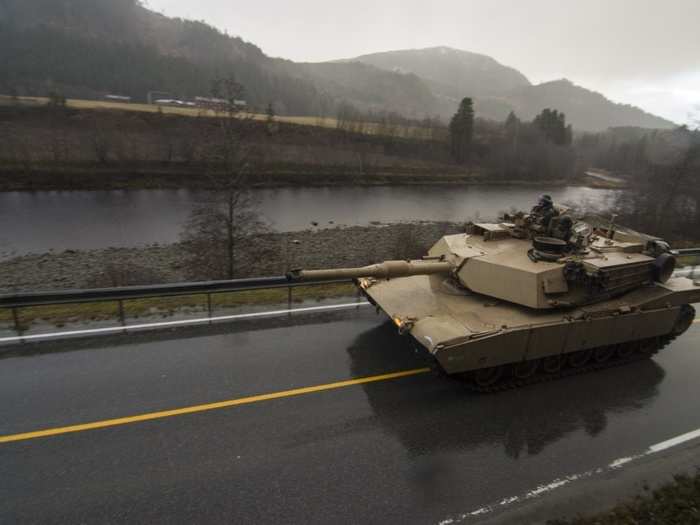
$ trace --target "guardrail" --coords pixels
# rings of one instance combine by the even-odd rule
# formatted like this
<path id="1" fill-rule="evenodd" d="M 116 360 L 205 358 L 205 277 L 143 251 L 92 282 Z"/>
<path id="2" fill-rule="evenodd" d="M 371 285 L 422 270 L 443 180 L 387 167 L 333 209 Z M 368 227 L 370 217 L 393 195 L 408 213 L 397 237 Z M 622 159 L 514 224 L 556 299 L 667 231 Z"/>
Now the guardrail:
<path id="1" fill-rule="evenodd" d="M 20 319 L 19 310 L 25 308 L 57 305 L 114 302 L 118 305 L 118 318 L 122 327 L 126 327 L 126 315 L 123 301 L 133 300 L 185 296 L 206 296 L 208 318 L 212 318 L 212 295 L 217 294 L 272 289 L 287 289 L 287 303 L 290 310 L 293 302 L 293 289 L 300 287 L 318 286 L 333 284 L 347 284 L 353 282 L 351 279 L 290 281 L 286 276 L 272 277 L 155 285 L 94 289 L 20 293 L 16 294 L 0 295 L 0 309 L 9 309 L 12 313 L 14 329 L 19 336 L 24 332 Z"/>
<path id="2" fill-rule="evenodd" d="M 700 248 L 692 248 L 688 249 L 681 249 L 675 250 L 678 254 L 679 256 L 684 257 L 691 257 L 695 256 L 700 257 Z"/>
<path id="3" fill-rule="evenodd" d="M 61 304 L 73 304 L 93 302 L 109 302 L 113 301 L 193 295 L 206 295 L 277 288 L 290 288 L 327 284 L 350 283 L 351 279 L 329 280 L 307 280 L 300 282 L 289 281 L 285 276 L 232 280 L 138 286 L 96 289 L 41 292 L 33 292 L 5 295 L 0 295 L 0 308 L 15 308 Z"/>
<path id="4" fill-rule="evenodd" d="M 311 280 L 299 282 L 289 281 L 286 276 L 214 281 L 96 289 L 21 293 L 17 294 L 0 295 L 0 309 L 9 309 L 12 313 L 14 329 L 19 336 L 24 333 L 19 314 L 19 309 L 54 305 L 114 302 L 118 305 L 117 315 L 121 326 L 126 327 L 126 315 L 123 301 L 143 299 L 202 295 L 206 297 L 207 317 L 212 318 L 212 295 L 217 294 L 281 288 L 287 288 L 287 303 L 290 310 L 293 302 L 293 288 L 302 287 L 350 283 L 352 279 L 326 280 Z M 700 248 L 676 249 L 678 256 L 683 258 L 700 257 Z M 689 277 L 695 278 L 695 267 Z"/>

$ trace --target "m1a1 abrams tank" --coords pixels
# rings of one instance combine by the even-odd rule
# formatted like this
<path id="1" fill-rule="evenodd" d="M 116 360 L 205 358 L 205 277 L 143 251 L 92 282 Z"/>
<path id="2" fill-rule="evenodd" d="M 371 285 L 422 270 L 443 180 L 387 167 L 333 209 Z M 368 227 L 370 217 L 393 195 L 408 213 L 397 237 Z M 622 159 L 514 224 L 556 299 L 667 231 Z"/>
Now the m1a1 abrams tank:
<path id="1" fill-rule="evenodd" d="M 295 270 L 288 275 L 291 280 L 353 278 L 372 304 L 386 313 L 397 326 L 400 334 L 407 334 L 429 351 L 447 374 L 461 374 L 479 391 L 493 391 L 621 363 L 652 355 L 690 327 L 696 314 L 691 304 L 700 301 L 700 286 L 687 278 L 673 278 L 676 258 L 666 242 L 610 223 L 602 225 L 551 213 L 540 215 L 536 206 L 531 214 L 519 214 L 497 223 L 470 224 L 464 234 L 449 235 L 438 240 L 423 259 L 410 261 L 390 261 L 361 268 L 314 270 Z"/>

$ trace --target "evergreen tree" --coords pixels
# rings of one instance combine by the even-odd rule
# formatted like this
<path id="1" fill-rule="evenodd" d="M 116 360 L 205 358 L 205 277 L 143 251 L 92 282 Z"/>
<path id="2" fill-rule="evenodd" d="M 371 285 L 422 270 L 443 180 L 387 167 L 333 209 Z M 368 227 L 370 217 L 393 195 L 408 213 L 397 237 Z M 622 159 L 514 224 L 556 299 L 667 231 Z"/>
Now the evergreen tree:
<path id="1" fill-rule="evenodd" d="M 504 129 L 505 127 L 505 133 L 509 143 L 511 144 L 513 153 L 517 152 L 521 123 L 520 119 L 517 117 L 513 111 L 511 111 L 508 116 L 505 122 Z"/>
<path id="2" fill-rule="evenodd" d="M 535 117 L 533 123 L 540 131 L 547 141 L 559 145 L 570 145 L 572 141 L 572 131 L 571 126 L 566 126 L 566 118 L 564 113 L 559 111 L 546 108 L 540 114 Z"/>
<path id="3" fill-rule="evenodd" d="M 474 128 L 474 113 L 473 100 L 467 96 L 461 102 L 458 110 L 452 118 L 449 125 L 450 138 L 451 142 L 451 152 L 453 157 L 458 163 L 463 164 L 468 160 L 472 145 Z"/>
<path id="4" fill-rule="evenodd" d="M 505 122 L 505 128 L 508 130 L 513 130 L 520 126 L 521 121 L 520 120 L 513 111 L 511 111 L 508 116 Z"/>

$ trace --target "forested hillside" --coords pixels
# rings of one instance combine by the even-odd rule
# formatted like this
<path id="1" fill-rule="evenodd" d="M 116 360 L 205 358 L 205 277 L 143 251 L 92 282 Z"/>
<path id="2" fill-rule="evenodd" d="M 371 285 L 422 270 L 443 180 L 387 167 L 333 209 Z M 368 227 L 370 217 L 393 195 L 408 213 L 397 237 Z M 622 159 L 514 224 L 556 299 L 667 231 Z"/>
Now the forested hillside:
<path id="1" fill-rule="evenodd" d="M 262 108 L 272 103 L 278 113 L 304 115 L 332 115 L 340 100 L 349 101 L 365 109 L 385 109 L 410 114 L 417 108 L 430 113 L 434 105 L 432 94 L 419 79 L 412 75 L 401 75 L 357 63 L 341 67 L 323 64 L 299 64 L 266 56 L 259 48 L 236 37 L 231 37 L 203 23 L 169 18 L 148 10 L 136 0 L 3 0 L 0 4 L 0 59 L 5 66 L 0 71 L 0 92 L 27 95 L 45 95 L 54 90 L 71 97 L 98 97 L 107 93 L 125 95 L 144 101 L 149 90 L 167 92 L 178 98 L 210 95 L 213 79 L 234 76 L 246 89 L 246 97 L 252 105 Z"/>
<path id="2" fill-rule="evenodd" d="M 246 87 L 247 96 L 253 104 L 277 103 L 280 111 L 298 114 L 313 114 L 317 109 L 320 96 L 310 81 L 291 74 L 251 44 L 223 34 L 203 23 L 167 18 L 144 8 L 135 0 L 3 0 L 0 4 L 0 59 L 5 66 L 0 71 L 0 89 L 4 92 L 17 92 L 28 95 L 44 95 L 50 91 L 59 91 L 70 97 L 96 96 L 107 93 L 119 93 L 143 101 L 150 90 L 170 92 L 173 97 L 188 97 L 209 95 L 214 78 L 233 75 Z"/>
<path id="3" fill-rule="evenodd" d="M 391 112 L 418 119 L 439 115 L 445 121 L 453 114 L 459 101 L 466 96 L 474 97 L 477 116 L 503 121 L 510 111 L 527 120 L 548 106 L 563 111 L 576 129 L 594 131 L 613 126 L 670 127 L 674 124 L 630 106 L 614 104 L 601 95 L 562 80 L 533 86 L 523 74 L 486 56 L 443 47 L 379 53 L 348 60 L 316 64 L 298 63 L 266 56 L 259 47 L 200 22 L 169 18 L 147 9 L 139 0 L 0 0 L 0 94 L 41 95 L 57 92 L 71 98 L 99 98 L 109 93 L 131 96 L 136 102 L 145 100 L 149 91 L 165 92 L 176 98 L 208 96 L 214 79 L 232 76 L 245 87 L 247 100 L 253 107 L 264 108 L 272 103 L 277 114 L 333 116 L 348 103 L 362 111 Z"/>

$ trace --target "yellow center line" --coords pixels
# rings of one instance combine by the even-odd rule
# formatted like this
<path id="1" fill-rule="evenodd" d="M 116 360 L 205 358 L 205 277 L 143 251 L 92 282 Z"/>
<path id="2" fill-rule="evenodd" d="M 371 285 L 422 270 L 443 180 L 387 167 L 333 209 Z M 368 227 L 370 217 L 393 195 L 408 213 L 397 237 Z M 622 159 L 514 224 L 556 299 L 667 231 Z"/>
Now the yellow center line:
<path id="1" fill-rule="evenodd" d="M 429 372 L 431 368 L 421 368 L 348 380 L 332 383 L 258 395 L 223 401 L 168 410 L 148 413 L 132 416 L 61 427 L 10 435 L 0 436 L 0 443 L 6 443 L 98 429 L 196 413 L 271 400 L 319 392 L 375 382 L 384 381 L 422 374 Z"/>

